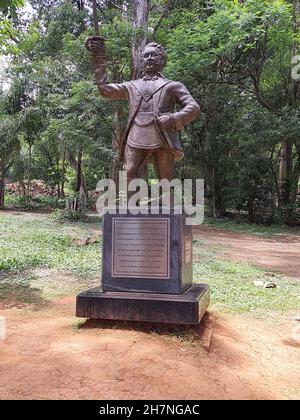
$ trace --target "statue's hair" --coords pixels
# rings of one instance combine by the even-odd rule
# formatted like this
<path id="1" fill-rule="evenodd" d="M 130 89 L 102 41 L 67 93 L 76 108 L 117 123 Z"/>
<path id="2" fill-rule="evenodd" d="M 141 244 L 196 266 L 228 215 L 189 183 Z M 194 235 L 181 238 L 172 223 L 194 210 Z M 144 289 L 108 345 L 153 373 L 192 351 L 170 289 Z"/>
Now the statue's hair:
<path id="1" fill-rule="evenodd" d="M 143 51 L 144 52 L 148 47 L 157 49 L 158 52 L 160 57 L 161 63 L 161 70 L 165 67 L 167 60 L 167 52 L 163 46 L 155 42 L 151 42 L 146 45 Z"/>

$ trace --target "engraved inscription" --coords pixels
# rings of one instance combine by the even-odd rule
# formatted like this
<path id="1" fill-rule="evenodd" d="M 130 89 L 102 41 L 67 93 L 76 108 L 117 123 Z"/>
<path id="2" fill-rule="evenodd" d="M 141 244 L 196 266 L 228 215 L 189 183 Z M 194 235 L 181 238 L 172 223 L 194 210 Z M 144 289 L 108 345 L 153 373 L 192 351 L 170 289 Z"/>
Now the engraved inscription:
<path id="1" fill-rule="evenodd" d="M 112 253 L 112 277 L 136 278 L 137 277 L 147 278 L 170 279 L 170 259 L 169 255 L 170 249 L 170 232 L 169 219 L 163 218 L 158 218 L 150 220 L 146 218 L 113 218 Z"/>

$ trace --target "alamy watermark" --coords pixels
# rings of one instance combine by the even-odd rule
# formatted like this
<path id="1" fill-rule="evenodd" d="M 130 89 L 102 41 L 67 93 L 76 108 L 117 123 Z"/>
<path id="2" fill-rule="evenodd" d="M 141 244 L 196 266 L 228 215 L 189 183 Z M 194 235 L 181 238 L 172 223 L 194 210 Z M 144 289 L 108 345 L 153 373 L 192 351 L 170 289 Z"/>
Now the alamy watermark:
<path id="1" fill-rule="evenodd" d="M 294 66 L 292 68 L 292 76 L 293 80 L 297 81 L 300 80 L 300 55 L 296 55 L 292 57 L 292 63 Z"/>
<path id="2" fill-rule="evenodd" d="M 190 179 L 174 179 L 170 181 L 166 179 L 158 180 L 152 180 L 150 185 L 146 180 L 139 178 L 128 181 L 127 175 L 127 171 L 120 171 L 118 183 L 119 187 L 118 194 L 116 183 L 111 179 L 104 179 L 99 181 L 97 185 L 97 191 L 101 193 L 96 204 L 97 212 L 102 216 L 107 213 L 114 214 L 131 214 L 136 215 L 140 214 L 144 215 L 149 214 L 168 214 L 172 213 L 185 215 L 185 223 L 188 225 L 198 225 L 203 223 L 204 217 L 204 179 L 198 179 L 194 180 Z"/>
<path id="3" fill-rule="evenodd" d="M 6 338 L 6 321 L 4 317 L 0 316 L 0 340 L 5 340 Z"/>

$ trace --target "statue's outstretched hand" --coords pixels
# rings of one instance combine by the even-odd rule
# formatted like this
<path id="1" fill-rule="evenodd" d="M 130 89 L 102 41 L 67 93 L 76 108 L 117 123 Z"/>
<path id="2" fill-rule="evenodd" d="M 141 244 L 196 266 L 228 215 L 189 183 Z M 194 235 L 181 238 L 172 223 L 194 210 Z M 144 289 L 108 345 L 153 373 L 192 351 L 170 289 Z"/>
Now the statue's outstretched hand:
<path id="1" fill-rule="evenodd" d="M 86 39 L 85 44 L 85 46 L 90 53 L 95 54 L 101 54 L 105 52 L 105 39 L 102 37 L 98 36 L 94 36 Z"/>

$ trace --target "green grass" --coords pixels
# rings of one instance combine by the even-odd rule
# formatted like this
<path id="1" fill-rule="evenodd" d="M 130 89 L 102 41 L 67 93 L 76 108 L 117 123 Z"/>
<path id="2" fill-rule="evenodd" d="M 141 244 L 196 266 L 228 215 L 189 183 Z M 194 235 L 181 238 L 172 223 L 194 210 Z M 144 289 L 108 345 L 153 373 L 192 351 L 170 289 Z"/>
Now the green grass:
<path id="1" fill-rule="evenodd" d="M 69 271 L 75 274 L 87 276 L 99 273 L 101 261 L 101 256 L 99 243 L 87 246 L 76 247 L 72 244 L 72 240 L 76 238 L 83 238 L 96 235 L 100 236 L 100 224 L 68 223 L 58 224 L 48 215 L 34 214 L 19 213 L 18 216 L 10 214 L 0 213 L 0 247 L 1 251 L 0 260 L 0 270 L 23 270 L 29 268 L 40 267 L 55 268 Z"/>
<path id="2" fill-rule="evenodd" d="M 73 295 L 90 287 L 98 286 L 101 270 L 101 244 L 97 243 L 86 246 L 74 246 L 73 239 L 92 237 L 100 237 L 101 226 L 99 222 L 92 223 L 72 222 L 58 223 L 48 214 L 12 213 L 0 212 L 0 300 L 9 300 L 16 303 L 31 304 L 40 304 L 54 297 L 60 296 Z M 256 279 L 268 280 L 265 270 L 243 263 L 237 263 L 223 259 L 223 247 L 208 245 L 205 241 L 194 241 L 194 281 L 209 283 L 211 290 L 211 310 L 222 311 L 236 313 L 253 313 L 258 314 L 267 311 L 273 311 L 284 312 L 299 307 L 299 289 L 297 281 L 279 276 L 275 279 L 278 285 L 277 289 L 266 289 L 254 286 L 252 282 Z"/>
<path id="3" fill-rule="evenodd" d="M 74 246 L 73 240 L 90 237 L 100 237 L 101 223 L 58 223 L 49 215 L 44 214 L 12 213 L 0 212 L 0 300 L 4 300 L 8 297 L 17 302 L 38 304 L 53 297 L 75 294 L 88 288 L 98 286 L 101 269 L 101 243 L 97 243 L 86 246 Z M 48 272 L 48 277 L 44 274 Z"/>
<path id="4" fill-rule="evenodd" d="M 223 258 L 224 247 L 208 245 L 205 241 L 200 241 L 194 240 L 194 281 L 202 283 L 209 283 L 211 292 L 211 301 L 213 309 L 228 312 L 240 313 L 251 312 L 257 315 L 266 311 L 275 311 L 284 312 L 290 310 L 299 308 L 300 303 L 299 296 L 299 280 L 289 279 L 279 275 L 270 278 L 266 274 L 271 273 L 246 263 L 240 263 L 229 261 Z M 253 280 L 260 280 L 264 282 L 269 280 L 273 281 L 277 284 L 277 288 L 271 289 L 266 289 L 262 287 L 258 287 L 253 284 Z"/>
<path id="5" fill-rule="evenodd" d="M 243 222 L 236 221 L 231 219 L 217 219 L 206 217 L 204 221 L 204 225 L 216 228 L 218 228 L 233 232 L 245 233 L 250 234 L 265 236 L 281 235 L 288 234 L 295 234 L 300 235 L 300 227 L 290 228 L 292 227 L 275 225 L 270 226 L 260 225 Z"/>

